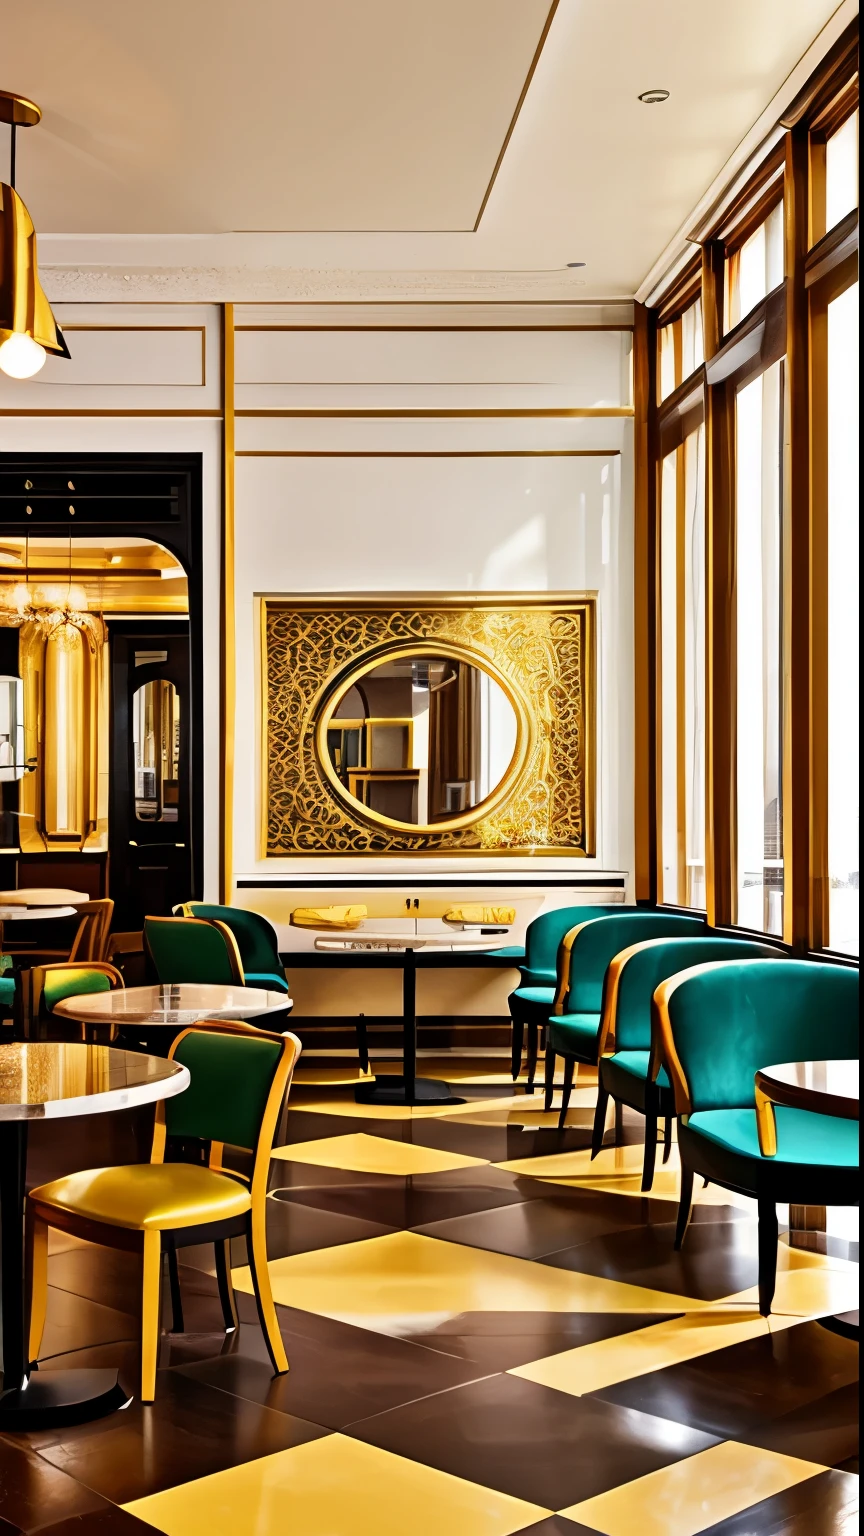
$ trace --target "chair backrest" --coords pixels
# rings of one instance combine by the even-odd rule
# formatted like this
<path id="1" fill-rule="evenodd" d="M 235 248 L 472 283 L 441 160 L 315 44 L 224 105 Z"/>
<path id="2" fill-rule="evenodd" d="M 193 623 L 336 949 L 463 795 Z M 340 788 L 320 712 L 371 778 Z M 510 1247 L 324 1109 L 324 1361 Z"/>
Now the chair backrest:
<path id="1" fill-rule="evenodd" d="M 634 945 L 618 954 L 611 962 L 607 972 L 600 1040 L 600 1054 L 614 1050 L 649 1050 L 652 1043 L 651 1027 L 653 994 L 662 981 L 693 966 L 714 960 L 757 959 L 785 959 L 784 952 L 764 941 L 720 937 L 712 933 L 702 937 L 676 938 L 653 938 Z"/>
<path id="2" fill-rule="evenodd" d="M 585 904 L 542 913 L 530 922 L 526 931 L 525 952 L 525 964 L 520 969 L 523 985 L 554 985 L 556 981 L 558 949 L 565 935 L 577 925 L 613 913 L 620 913 L 625 910 L 620 904 L 612 906 Z"/>
<path id="3" fill-rule="evenodd" d="M 601 1013 L 604 983 L 608 965 L 618 953 L 643 939 L 658 937 L 693 937 L 706 934 L 706 921 L 700 918 L 647 910 L 632 910 L 626 913 L 606 916 L 578 926 L 565 936 L 561 946 L 558 983 L 554 1013 Z"/>
<path id="4" fill-rule="evenodd" d="M 157 1105 L 157 1123 L 154 1138 L 154 1160 L 160 1160 L 166 1136 L 230 1145 L 254 1153 L 253 1195 L 257 1184 L 266 1189 L 272 1143 L 281 1110 L 302 1045 L 292 1033 L 278 1035 L 221 1022 L 204 1027 L 187 1029 L 173 1041 L 168 1057 L 189 1068 L 191 1081 L 187 1091 Z"/>
<path id="5" fill-rule="evenodd" d="M 858 970 L 819 962 L 787 959 L 783 964 L 761 960 L 713 962 L 674 976 L 659 985 L 653 1002 L 655 1027 L 662 1057 L 674 1089 L 678 1114 L 714 1108 L 752 1108 L 755 1103 L 755 1073 L 760 1067 L 793 1061 L 858 1059 Z"/>
<path id="6" fill-rule="evenodd" d="M 50 1015 L 58 1002 L 70 997 L 123 988 L 124 984 L 121 974 L 112 966 L 104 962 L 61 962 L 34 967 L 31 974 L 31 997 L 34 1014 L 44 1019 L 46 1015 Z"/>
<path id="7" fill-rule="evenodd" d="M 232 931 L 237 943 L 245 974 L 271 972 L 282 975 L 283 969 L 279 956 L 278 942 L 275 930 L 268 920 L 258 913 L 242 909 L 193 901 L 183 904 L 183 916 L 211 921 L 220 921 Z"/>
<path id="8" fill-rule="evenodd" d="M 79 917 L 87 920 L 79 926 L 69 957 L 70 961 L 103 961 L 107 955 L 107 947 L 114 907 L 114 901 L 108 897 L 85 902 L 76 903 L 76 911 Z"/>
<path id="9" fill-rule="evenodd" d="M 243 984 L 244 974 L 236 940 L 230 929 L 220 922 L 189 918 L 145 917 L 144 944 L 160 984 Z"/>

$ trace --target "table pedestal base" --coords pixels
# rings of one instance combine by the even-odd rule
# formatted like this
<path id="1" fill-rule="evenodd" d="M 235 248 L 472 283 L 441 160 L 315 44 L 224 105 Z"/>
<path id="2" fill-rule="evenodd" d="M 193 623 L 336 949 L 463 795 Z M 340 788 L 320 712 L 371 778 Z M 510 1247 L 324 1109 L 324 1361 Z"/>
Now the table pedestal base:
<path id="1" fill-rule="evenodd" d="M 0 1394 L 0 1432 L 33 1430 L 78 1424 L 103 1416 L 128 1406 L 132 1396 L 120 1386 L 117 1371 L 110 1369 L 35 1371 L 25 1387 L 11 1389 Z"/>
<path id="2" fill-rule="evenodd" d="M 417 1078 L 407 1080 L 403 1075 L 382 1075 L 371 1083 L 359 1085 L 355 1090 L 355 1100 L 360 1103 L 388 1105 L 429 1105 L 460 1104 L 466 1101 L 453 1095 L 449 1084 L 440 1080 Z"/>

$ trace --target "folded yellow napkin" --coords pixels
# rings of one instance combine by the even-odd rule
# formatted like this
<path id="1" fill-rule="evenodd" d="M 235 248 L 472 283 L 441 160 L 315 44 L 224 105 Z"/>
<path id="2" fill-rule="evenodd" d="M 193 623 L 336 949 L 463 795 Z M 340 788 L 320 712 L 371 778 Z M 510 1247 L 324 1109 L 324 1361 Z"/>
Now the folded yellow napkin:
<path id="1" fill-rule="evenodd" d="M 444 915 L 444 921 L 452 923 L 509 925 L 515 921 L 515 909 L 511 907 L 495 906 L 486 906 L 479 904 L 468 904 L 449 909 Z"/>
<path id="2" fill-rule="evenodd" d="M 363 905 L 336 905 L 319 908 L 297 908 L 290 914 L 290 925 L 307 928 L 328 929 L 348 929 L 357 928 L 367 915 L 367 907 Z"/>

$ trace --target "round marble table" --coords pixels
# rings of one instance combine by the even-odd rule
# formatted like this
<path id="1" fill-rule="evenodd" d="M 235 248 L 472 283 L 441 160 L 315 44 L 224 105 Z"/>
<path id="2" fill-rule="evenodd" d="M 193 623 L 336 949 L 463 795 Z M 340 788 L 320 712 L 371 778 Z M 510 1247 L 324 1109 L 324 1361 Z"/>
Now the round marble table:
<path id="1" fill-rule="evenodd" d="M 452 1094 L 450 1087 L 445 1081 L 417 1077 L 416 957 L 419 950 L 441 953 L 474 951 L 485 952 L 508 943 L 508 933 L 499 931 L 495 933 L 407 934 L 362 929 L 331 933 L 316 939 L 315 949 L 323 952 L 360 953 L 375 950 L 385 950 L 401 954 L 403 979 L 402 1041 L 403 1070 L 401 1075 L 383 1075 L 369 1084 L 360 1084 L 355 1091 L 356 1101 L 376 1104 L 422 1105 L 464 1102 Z"/>
<path id="2" fill-rule="evenodd" d="M 28 1133 L 31 1122 L 41 1119 L 84 1116 L 153 1103 L 184 1091 L 190 1080 L 188 1069 L 168 1060 L 101 1046 L 31 1042 L 0 1044 L 0 1243 L 3 1247 L 0 1274 L 0 1308 L 2 1312 L 2 1356 L 4 1391 L 0 1394 L 0 1433 L 83 1422 L 127 1405 L 130 1396 L 120 1387 L 116 1370 L 31 1371 L 27 1355 L 28 1299 L 25 1292 L 23 1222 Z"/>
<path id="3" fill-rule="evenodd" d="M 55 1005 L 53 1012 L 55 1016 L 93 1025 L 112 1023 L 119 1026 L 139 1025 L 162 1026 L 178 1030 L 199 1021 L 230 1020 L 246 1021 L 273 1014 L 290 1012 L 294 1002 L 288 994 L 252 987 L 188 984 L 165 984 L 86 994 L 67 998 Z"/>
<path id="4" fill-rule="evenodd" d="M 774 1105 L 808 1110 L 838 1118 L 858 1120 L 859 1116 L 859 1062 L 851 1060 L 782 1063 L 758 1069 L 755 1077 L 757 1120 L 760 1148 L 764 1156 L 774 1156 L 777 1149 Z"/>
<path id="5" fill-rule="evenodd" d="M 76 907 L 68 905 L 46 906 L 46 905 L 27 907 L 20 905 L 6 905 L 0 904 L 0 923 L 30 921 L 44 921 L 76 915 Z"/>

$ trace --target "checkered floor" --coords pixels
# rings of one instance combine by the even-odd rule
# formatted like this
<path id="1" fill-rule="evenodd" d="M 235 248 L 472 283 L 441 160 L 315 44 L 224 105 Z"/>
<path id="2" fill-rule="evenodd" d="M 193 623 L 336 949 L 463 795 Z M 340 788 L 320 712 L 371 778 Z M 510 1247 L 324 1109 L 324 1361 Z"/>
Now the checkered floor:
<path id="1" fill-rule="evenodd" d="M 580 1080 L 563 1135 L 537 1098 L 514 1094 L 508 1078 L 467 1068 L 455 1088 L 466 1103 L 414 1112 L 357 1106 L 349 1083 L 297 1083 L 286 1144 L 274 1156 L 268 1225 L 273 1285 L 291 1366 L 288 1376 L 272 1379 L 258 1328 L 242 1244 L 234 1257 L 243 1327 L 227 1341 L 222 1333 L 209 1249 L 191 1250 L 182 1273 L 187 1333 L 164 1336 L 157 1402 L 75 1430 L 16 1437 L 0 1443 L 0 1472 L 21 1456 L 32 1462 L 28 1507 L 0 1503 L 0 1515 L 44 1536 L 128 1536 L 154 1528 L 174 1536 L 439 1536 L 577 1535 L 664 1536 L 852 1533 L 857 1505 L 857 1346 L 822 1327 L 818 1318 L 857 1306 L 857 1269 L 846 1246 L 821 1240 L 822 1252 L 782 1244 L 775 1312 L 767 1323 L 756 1312 L 756 1228 L 752 1205 L 711 1187 L 700 1193 L 684 1250 L 672 1250 L 678 1173 L 674 1153 L 648 1198 L 639 1195 L 641 1121 L 626 1120 L 624 1145 L 588 1158 L 595 1089 Z M 130 1387 L 135 1383 L 137 1275 L 126 1259 L 62 1239 L 50 1262 L 52 1289 L 44 1352 L 81 1364 L 117 1363 Z"/>

